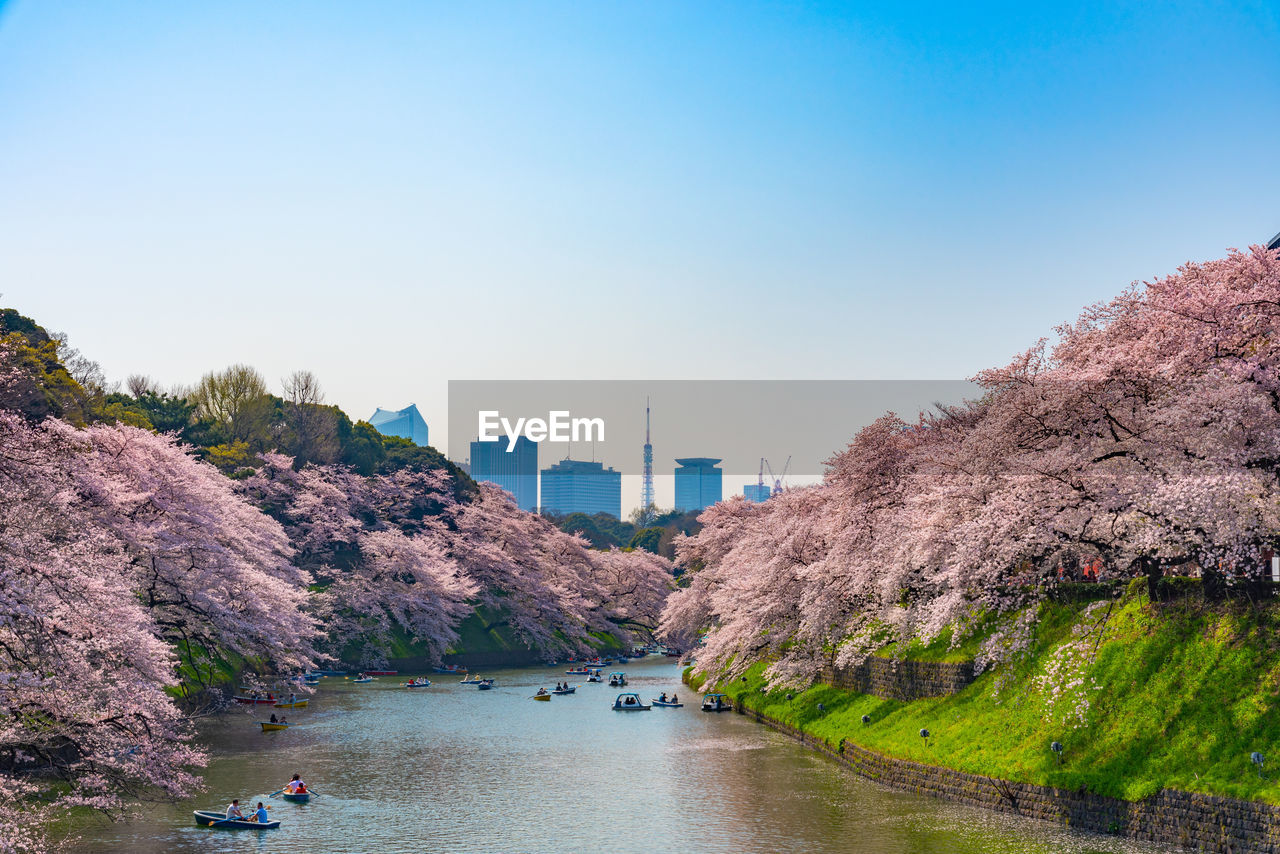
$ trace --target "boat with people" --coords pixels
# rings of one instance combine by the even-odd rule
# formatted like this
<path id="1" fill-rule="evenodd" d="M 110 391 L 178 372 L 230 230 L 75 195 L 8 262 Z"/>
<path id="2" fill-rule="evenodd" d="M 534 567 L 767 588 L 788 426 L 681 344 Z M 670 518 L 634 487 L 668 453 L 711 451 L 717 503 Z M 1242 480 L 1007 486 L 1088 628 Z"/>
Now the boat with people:
<path id="1" fill-rule="evenodd" d="M 557 695 L 564 695 L 576 693 L 576 686 L 570 686 L 566 683 L 564 686 L 555 688 L 551 693 Z"/>
<path id="2" fill-rule="evenodd" d="M 286 702 L 282 700 L 274 703 L 274 708 L 307 708 L 309 704 L 309 699 L 303 699 L 299 700 L 295 699 L 291 699 L 290 701 Z"/>
<path id="3" fill-rule="evenodd" d="M 664 691 L 659 698 L 651 699 L 652 704 L 659 707 L 670 708 L 679 708 L 684 705 L 678 701 L 678 696 L 674 693 L 669 697 Z"/>
<path id="4" fill-rule="evenodd" d="M 705 712 L 713 712 L 728 711 L 732 710 L 732 703 L 730 699 L 727 695 L 715 693 L 710 693 L 704 696 L 701 705 L 701 710 Z"/>
<path id="5" fill-rule="evenodd" d="M 608 683 L 610 687 L 618 687 L 627 686 L 627 682 L 625 672 L 618 671 L 610 674 Z"/>
<path id="6" fill-rule="evenodd" d="M 477 685 L 479 690 L 489 690 L 493 687 L 495 680 L 491 678 L 480 681 Z"/>
<path id="7" fill-rule="evenodd" d="M 309 790 L 299 774 L 294 774 L 289 782 L 278 791 L 268 797 L 281 796 L 284 800 L 296 803 L 308 803 L 314 793 Z"/>
<path id="8" fill-rule="evenodd" d="M 247 696 L 239 695 L 232 697 L 236 703 L 246 705 L 269 704 L 276 704 L 277 698 L 272 694 L 265 696 L 259 696 L 251 695 Z"/>
<path id="9" fill-rule="evenodd" d="M 245 829 L 258 830 L 277 829 L 280 825 L 279 819 L 266 822 L 250 821 L 242 819 L 228 819 L 223 812 L 204 810 L 194 810 L 195 821 L 198 826 L 227 829 Z"/>
<path id="10" fill-rule="evenodd" d="M 582 668 L 584 669 L 574 669 L 566 670 L 565 673 L 567 675 L 586 676 L 592 673 L 590 669 Z"/>
<path id="11" fill-rule="evenodd" d="M 603 683 L 603 677 L 598 669 L 589 672 L 587 679 L 588 682 L 593 683 Z"/>
<path id="12" fill-rule="evenodd" d="M 262 731 L 265 732 L 285 730 L 293 726 L 294 725 L 282 720 L 280 721 L 259 721 Z"/>
<path id="13" fill-rule="evenodd" d="M 477 676 L 473 677 L 468 674 L 464 674 L 464 679 L 458 684 L 469 685 L 478 685 L 485 681 L 482 677 Z"/>
<path id="14" fill-rule="evenodd" d="M 351 680 L 353 684 L 365 684 L 374 681 L 374 677 L 370 676 L 362 676 Z"/>
<path id="15" fill-rule="evenodd" d="M 623 693 L 618 695 L 612 707 L 616 711 L 636 711 L 649 710 L 651 706 L 642 703 L 638 695 L 634 693 Z"/>
<path id="16" fill-rule="evenodd" d="M 401 683 L 401 686 L 407 688 L 421 688 L 428 687 L 432 684 L 430 681 L 424 678 L 413 678 L 409 682 Z"/>
<path id="17" fill-rule="evenodd" d="M 547 689 L 539 687 L 532 699 L 539 701 L 551 701 L 551 692 L 548 692 Z"/>

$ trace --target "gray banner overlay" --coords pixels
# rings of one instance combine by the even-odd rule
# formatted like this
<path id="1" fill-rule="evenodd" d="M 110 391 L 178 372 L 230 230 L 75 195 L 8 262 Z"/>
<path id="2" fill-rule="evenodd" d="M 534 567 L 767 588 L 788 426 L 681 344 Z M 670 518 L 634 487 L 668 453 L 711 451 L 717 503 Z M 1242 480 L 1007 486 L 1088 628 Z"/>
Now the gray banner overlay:
<path id="1" fill-rule="evenodd" d="M 458 463 L 471 461 L 471 442 L 480 438 L 482 413 L 489 435 L 503 437 L 497 446 L 506 449 L 508 432 L 515 431 L 537 441 L 537 464 L 540 471 L 566 458 L 598 462 L 623 474 L 623 507 L 637 506 L 646 430 L 646 400 L 650 406 L 649 428 L 658 505 L 670 504 L 670 481 L 678 459 L 709 458 L 722 461 L 726 498 L 759 480 L 762 458 L 769 462 L 763 480 L 771 486 L 786 467 L 785 486 L 819 482 L 824 471 L 824 461 L 845 447 L 858 430 L 890 410 L 909 421 L 939 403 L 952 404 L 978 396 L 979 390 L 969 382 L 950 380 L 866 381 L 628 381 L 450 381 L 449 389 L 448 457 Z"/>

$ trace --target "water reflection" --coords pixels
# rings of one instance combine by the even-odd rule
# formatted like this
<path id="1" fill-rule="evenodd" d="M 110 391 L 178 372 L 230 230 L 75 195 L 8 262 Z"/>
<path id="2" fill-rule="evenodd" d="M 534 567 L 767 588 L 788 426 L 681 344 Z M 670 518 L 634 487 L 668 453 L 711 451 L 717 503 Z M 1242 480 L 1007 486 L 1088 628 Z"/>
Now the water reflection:
<path id="1" fill-rule="evenodd" d="M 738 714 L 703 714 L 695 706 L 622 714 L 608 708 L 618 690 L 586 683 L 576 694 L 533 703 L 532 691 L 563 678 L 560 670 L 495 671 L 496 689 L 484 693 L 445 674 L 430 689 L 406 691 L 393 676 L 363 686 L 326 678 L 309 708 L 289 715 L 298 728 L 264 735 L 253 723 L 262 712 L 240 711 L 205 723 L 201 736 L 216 758 L 207 771 L 207 792 L 189 802 L 155 809 L 143 820 L 85 829 L 81 850 L 99 852 L 229 852 L 297 850 L 315 852 L 568 852 L 762 851 L 859 852 L 868 854 L 1013 854 L 1168 851 L 1172 849 L 1068 832 L 1052 825 L 993 814 L 880 787 Z M 191 809 L 221 809 L 234 797 L 255 802 L 283 785 L 294 771 L 302 773 L 318 794 L 309 806 L 269 801 L 283 826 L 275 831 L 220 831 L 195 827 Z M 655 658 L 627 665 L 631 687 L 646 699 L 674 689 L 692 700 L 670 660 Z"/>

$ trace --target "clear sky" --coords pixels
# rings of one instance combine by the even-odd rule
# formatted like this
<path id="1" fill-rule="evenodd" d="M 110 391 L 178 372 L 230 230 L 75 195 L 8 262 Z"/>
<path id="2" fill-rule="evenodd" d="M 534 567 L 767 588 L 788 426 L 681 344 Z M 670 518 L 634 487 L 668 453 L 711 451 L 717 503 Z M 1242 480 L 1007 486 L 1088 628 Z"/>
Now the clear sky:
<path id="1" fill-rule="evenodd" d="M 5 303 L 68 335 L 114 379 L 141 371 L 175 384 L 236 361 L 254 364 L 273 382 L 299 366 L 317 371 L 331 399 L 356 417 L 417 402 L 443 447 L 446 380 L 480 378 L 956 378 L 1004 361 L 1083 307 L 1126 286 L 1280 231 L 1280 15 L 1275 4 L 1080 4 L 556 3 L 141 3 L 0 1 L 0 289 Z"/>

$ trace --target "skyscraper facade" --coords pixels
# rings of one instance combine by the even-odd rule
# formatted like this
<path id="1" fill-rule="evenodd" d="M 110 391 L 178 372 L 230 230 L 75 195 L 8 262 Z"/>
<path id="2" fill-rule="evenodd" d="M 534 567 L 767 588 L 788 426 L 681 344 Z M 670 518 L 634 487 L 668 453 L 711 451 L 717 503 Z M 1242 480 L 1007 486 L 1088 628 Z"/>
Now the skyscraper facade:
<path id="1" fill-rule="evenodd" d="M 564 459 L 541 472 L 541 506 L 544 513 L 563 515 L 578 512 L 590 515 L 602 512 L 621 519 L 621 473 L 598 462 Z"/>
<path id="2" fill-rule="evenodd" d="M 394 411 L 378 408 L 367 421 L 383 435 L 396 436 L 408 439 L 418 446 L 428 446 L 428 426 L 415 405 L 412 404 L 402 410 Z"/>
<path id="3" fill-rule="evenodd" d="M 512 448 L 509 437 L 502 436 L 496 441 L 487 442 L 475 441 L 470 443 L 470 474 L 475 480 L 491 482 L 511 493 L 521 509 L 534 512 L 538 505 L 538 479 L 537 444 L 524 436 L 519 436 Z"/>
<path id="4" fill-rule="evenodd" d="M 675 507 L 678 511 L 685 512 L 704 509 L 722 499 L 722 470 L 717 467 L 721 460 L 710 458 L 685 458 L 676 460 L 677 466 L 675 470 Z"/>

